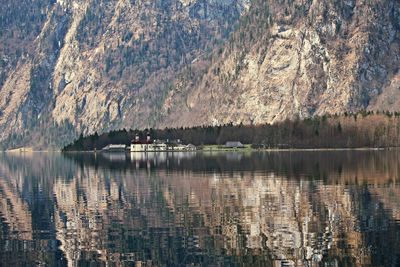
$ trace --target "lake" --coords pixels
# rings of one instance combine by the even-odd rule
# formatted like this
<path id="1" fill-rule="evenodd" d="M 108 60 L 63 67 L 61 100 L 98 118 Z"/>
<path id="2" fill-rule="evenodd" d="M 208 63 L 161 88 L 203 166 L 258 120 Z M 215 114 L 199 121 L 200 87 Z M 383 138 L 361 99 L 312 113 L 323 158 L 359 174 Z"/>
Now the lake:
<path id="1" fill-rule="evenodd" d="M 210 153 L 190 152 L 155 154 L 134 153 L 130 154 L 64 154 L 52 153 L 0 154 L 0 266 L 400 266 L 400 151 L 338 151 L 308 152 L 279 152 L 245 153 L 236 152 Z"/>

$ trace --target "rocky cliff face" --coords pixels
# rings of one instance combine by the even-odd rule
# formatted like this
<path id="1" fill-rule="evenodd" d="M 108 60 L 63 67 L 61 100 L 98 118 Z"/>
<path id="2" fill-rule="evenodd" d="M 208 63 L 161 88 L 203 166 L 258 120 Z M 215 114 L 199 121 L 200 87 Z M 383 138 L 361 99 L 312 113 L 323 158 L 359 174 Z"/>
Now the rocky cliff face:
<path id="1" fill-rule="evenodd" d="M 215 57 L 211 66 L 204 70 L 205 74 L 194 85 L 183 78 L 177 85 L 178 89 L 170 93 L 167 103 L 164 107 L 165 125 L 192 124 L 254 123 L 272 123 L 288 118 L 301 118 L 329 113 L 353 112 L 362 109 L 385 109 L 398 110 L 400 101 L 397 93 L 399 89 L 400 43 L 400 2 L 393 1 L 315 1 L 254 1 L 249 13 L 224 49 Z"/>
<path id="2" fill-rule="evenodd" d="M 2 0 L 0 34 L 0 138 L 6 146 L 28 145 L 33 143 L 39 146 L 58 145 L 70 140 L 80 132 L 85 134 L 113 129 L 233 123 L 272 123 L 286 118 L 301 117 L 363 109 L 384 109 L 397 110 L 400 106 L 398 94 L 400 57 L 399 52 L 400 6 L 398 1 L 383 0 L 373 1 L 326 1 L 312 0 L 304 1 L 226 0 L 222 1 L 208 0 L 86 0 L 23 0 L 18 3 L 8 0 Z"/>
<path id="3" fill-rule="evenodd" d="M 49 136 L 70 140 L 76 132 L 90 133 L 125 127 L 141 127 L 154 125 L 156 121 L 154 112 L 161 104 L 160 99 L 176 73 L 200 56 L 207 54 L 228 36 L 243 12 L 247 10 L 249 5 L 248 0 L 226 0 L 222 1 L 208 0 L 156 0 L 120 0 L 116 1 L 104 0 L 61 0 L 57 1 L 43 0 L 37 1 L 25 0 L 18 4 L 4 0 L 6 9 L 2 9 L 0 53 L 2 61 L 0 76 L 0 139 L 10 144 L 29 143 L 31 138 L 40 139 L 44 134 L 45 138 L 39 142 L 45 145 L 59 141 L 47 140 Z"/>

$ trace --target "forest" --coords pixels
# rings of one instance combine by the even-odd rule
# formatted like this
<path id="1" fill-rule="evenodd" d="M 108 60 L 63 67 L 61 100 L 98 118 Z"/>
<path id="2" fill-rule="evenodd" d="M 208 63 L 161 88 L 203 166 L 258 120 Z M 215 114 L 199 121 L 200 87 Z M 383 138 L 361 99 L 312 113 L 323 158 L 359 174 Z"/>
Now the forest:
<path id="1" fill-rule="evenodd" d="M 254 149 L 281 148 L 307 149 L 320 148 L 379 148 L 398 147 L 400 143 L 400 113 L 364 111 L 356 114 L 345 113 L 341 115 L 316 116 L 312 118 L 287 120 L 274 124 L 252 125 L 236 125 L 230 124 L 218 126 L 205 126 L 188 128 L 131 130 L 126 129 L 100 134 L 95 134 L 88 136 L 81 135 L 77 140 L 63 148 L 63 152 L 72 151 L 89 151 L 100 150 L 108 144 L 124 144 L 129 145 L 137 134 L 143 139 L 149 133 L 153 139 L 166 140 L 175 140 L 179 139 L 186 144 L 193 144 L 197 146 L 208 145 L 222 145 L 229 141 L 239 141 L 245 144 L 251 144 Z"/>

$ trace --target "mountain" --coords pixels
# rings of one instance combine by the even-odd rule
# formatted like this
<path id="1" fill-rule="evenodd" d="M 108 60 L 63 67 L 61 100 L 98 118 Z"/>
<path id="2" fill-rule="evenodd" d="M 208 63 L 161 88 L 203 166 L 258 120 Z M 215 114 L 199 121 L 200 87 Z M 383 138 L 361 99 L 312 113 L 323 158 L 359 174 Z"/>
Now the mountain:
<path id="1" fill-rule="evenodd" d="M 399 110 L 400 102 L 397 92 L 400 85 L 399 57 L 400 2 L 385 0 L 374 1 L 266 0 L 96 0 L 25 0 L 19 1 L 1 0 L 0 23 L 0 139 L 4 147 L 11 147 L 33 145 L 38 147 L 61 146 L 81 133 L 87 134 L 123 128 L 165 127 L 233 123 L 273 123 L 288 118 L 303 118 L 315 115 L 371 109 Z"/>
<path id="2" fill-rule="evenodd" d="M 241 20 L 240 25 L 223 49 L 219 50 L 208 67 L 203 70 L 204 74 L 194 82 L 184 76 L 176 83 L 175 90 L 170 92 L 163 107 L 164 119 L 162 125 L 187 126 L 196 124 L 255 123 L 273 123 L 289 118 L 304 118 L 317 115 L 353 112 L 366 109 L 398 111 L 400 107 L 400 53 L 400 1 L 299 1 L 274 1 L 254 0 L 248 14 Z"/>
<path id="3" fill-rule="evenodd" d="M 60 139 L 69 141 L 80 132 L 87 133 L 125 127 L 141 127 L 155 124 L 155 119 L 150 112 L 160 104 L 159 99 L 172 80 L 175 74 L 198 57 L 208 54 L 210 50 L 228 37 L 242 13 L 248 9 L 248 0 L 199 0 L 195 1 L 183 0 L 120 0 L 116 1 L 102 0 L 92 0 L 88 1 L 72 0 L 53 1 L 49 0 L 24 0 L 20 2 L 2 0 L 1 23 L 0 55 L 1 60 L 0 121 L 0 139 L 11 146 L 20 144 L 59 145 Z"/>

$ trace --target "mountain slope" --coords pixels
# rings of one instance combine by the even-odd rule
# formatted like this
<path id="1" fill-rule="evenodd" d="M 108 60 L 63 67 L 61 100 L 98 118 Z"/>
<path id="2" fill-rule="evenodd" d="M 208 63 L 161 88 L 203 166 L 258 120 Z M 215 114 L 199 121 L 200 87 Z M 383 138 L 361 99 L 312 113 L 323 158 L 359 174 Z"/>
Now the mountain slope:
<path id="1" fill-rule="evenodd" d="M 88 133 L 123 127 L 142 127 L 154 125 L 151 109 L 158 105 L 158 99 L 178 71 L 222 41 L 228 36 L 241 15 L 248 7 L 247 0 L 202 1 L 172 0 L 139 0 L 135 1 L 125 0 L 112 1 L 108 0 L 98 0 L 82 1 L 78 0 L 40 1 L 25 0 L 21 3 L 22 11 L 27 10 L 33 14 L 30 22 L 36 26 L 31 38 L 27 36 L 24 54 L 13 58 L 13 62 L 2 71 L 0 114 L 0 140 L 6 140 L 7 144 L 29 143 L 32 138 L 41 139 L 38 144 L 49 145 L 48 134 L 58 138 L 58 133 L 62 132 L 61 138 L 69 141 L 78 132 Z M 3 18 L 2 31 L 10 27 L 15 27 L 22 31 L 26 23 L 20 19 L 13 20 L 14 14 L 18 14 L 19 5 L 9 2 Z M 3 35 L 1 41 L 5 41 L 4 49 L 0 50 L 3 57 L 8 55 L 7 49 L 12 49 L 15 38 L 11 35 Z M 40 14 L 39 19 L 34 19 L 36 14 Z M 49 126 L 54 131 L 48 132 Z M 59 139 L 54 144 L 59 145 Z"/>
<path id="2" fill-rule="evenodd" d="M 400 110 L 400 98 L 396 92 L 399 88 L 400 44 L 400 3 L 396 1 L 271 1 L 256 0 L 245 19 L 224 50 L 215 56 L 212 65 L 203 72 L 207 73 L 194 84 L 182 78 L 177 84 L 178 89 L 170 93 L 163 110 L 163 125 L 223 124 L 231 122 L 238 123 L 272 123 L 288 118 L 302 118 L 329 113 L 353 112 L 362 109 L 383 109 Z M 189 86 L 178 86 L 187 83 Z"/>
<path id="3" fill-rule="evenodd" d="M 0 33 L 0 140 L 5 148 L 32 144 L 38 147 L 61 146 L 82 132 L 86 134 L 124 128 L 162 127 L 233 123 L 273 123 L 285 119 L 365 109 L 399 110 L 400 60 L 399 52 L 400 1 L 382 0 L 373 1 L 267 0 L 117 0 L 37 0 L 24 0 L 17 4 L 9 0 L 0 0 L 6 8 L 1 10 Z"/>

